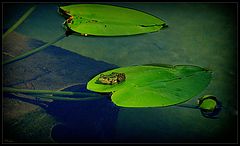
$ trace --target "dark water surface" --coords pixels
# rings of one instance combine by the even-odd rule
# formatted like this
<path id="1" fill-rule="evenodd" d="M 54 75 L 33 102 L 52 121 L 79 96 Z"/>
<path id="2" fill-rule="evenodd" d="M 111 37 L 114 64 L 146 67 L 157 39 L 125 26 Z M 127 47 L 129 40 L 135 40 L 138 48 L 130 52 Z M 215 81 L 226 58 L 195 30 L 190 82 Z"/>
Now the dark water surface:
<path id="1" fill-rule="evenodd" d="M 51 102 L 46 109 L 46 113 L 56 118 L 59 124 L 52 129 L 52 136 L 55 141 L 60 142 L 104 142 L 183 142 L 213 142 L 217 143 L 228 142 L 235 143 L 237 140 L 237 120 L 238 114 L 237 101 L 237 3 L 106 3 L 140 10 L 152 14 L 166 21 L 169 27 L 160 31 L 146 34 L 123 37 L 87 37 L 71 35 L 56 43 L 47 50 L 45 50 L 18 62 L 5 67 L 3 73 L 4 85 L 20 87 L 25 82 L 33 82 L 36 89 L 57 89 L 75 83 L 85 83 L 95 75 L 105 70 L 125 66 L 155 63 L 160 63 L 176 65 L 179 64 L 192 64 L 208 68 L 213 71 L 213 78 L 209 85 L 198 97 L 195 97 L 184 104 L 196 105 L 197 98 L 204 95 L 209 94 L 215 95 L 223 103 L 223 108 L 217 119 L 211 119 L 203 117 L 199 110 L 175 106 L 160 108 L 119 108 L 114 105 L 107 99 L 92 102 L 80 103 Z M 62 26 L 64 19 L 57 12 L 58 3 L 43 3 L 38 5 L 34 12 L 14 32 L 30 39 L 27 43 L 33 46 L 38 46 L 44 42 L 49 42 L 66 32 Z M 14 24 L 16 21 L 32 4 L 3 4 L 3 29 L 5 30 Z M 29 80 L 41 74 L 42 73 L 47 73 L 36 80 L 32 81 Z M 15 136 L 16 141 L 19 141 L 19 137 Z M 66 49 L 70 51 L 62 50 L 61 48 Z M 13 12 L 10 8 L 14 8 Z M 31 137 L 25 139 L 31 139 Z"/>

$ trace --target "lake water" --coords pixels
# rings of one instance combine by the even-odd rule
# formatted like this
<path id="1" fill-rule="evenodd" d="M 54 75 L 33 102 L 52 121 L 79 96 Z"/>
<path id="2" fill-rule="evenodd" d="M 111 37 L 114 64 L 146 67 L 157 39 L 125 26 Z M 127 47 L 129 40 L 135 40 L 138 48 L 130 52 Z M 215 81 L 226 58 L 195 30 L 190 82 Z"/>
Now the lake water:
<path id="1" fill-rule="evenodd" d="M 64 142 L 64 135 L 71 133 L 75 139 L 82 139 L 82 142 L 93 142 L 97 139 L 104 139 L 103 142 L 156 142 L 160 143 L 164 142 L 168 143 L 177 142 L 210 142 L 219 143 L 228 142 L 233 143 L 237 142 L 237 127 L 238 107 L 237 103 L 238 99 L 237 88 L 237 55 L 238 51 L 237 40 L 237 3 L 145 3 L 104 3 L 140 10 L 149 13 L 162 19 L 170 26 L 157 32 L 138 35 L 119 37 L 100 37 L 71 35 L 54 44 L 55 47 L 71 50 L 72 56 L 79 57 L 73 52 L 80 49 L 80 56 L 92 59 L 96 62 L 103 62 L 100 67 L 87 68 L 83 73 L 76 74 L 70 73 L 59 79 L 68 82 L 72 76 L 82 82 L 86 82 L 92 77 L 102 71 L 112 68 L 155 63 L 169 64 L 173 65 L 184 64 L 188 64 L 195 65 L 211 69 L 213 72 L 213 78 L 207 88 L 202 93 L 183 104 L 195 105 L 198 98 L 204 95 L 209 94 L 215 95 L 223 104 L 223 108 L 217 119 L 211 119 L 203 117 L 199 110 L 177 106 L 173 106 L 161 108 L 120 108 L 113 105 L 107 100 L 90 103 L 70 103 L 72 104 L 54 102 L 45 110 L 51 115 L 59 118 L 60 122 L 65 123 L 65 127 L 60 125 L 59 128 L 55 128 L 56 132 L 52 134 L 57 142 Z M 42 42 L 49 42 L 65 33 L 65 29 L 61 26 L 65 19 L 57 13 L 58 3 L 42 3 L 37 6 L 35 10 L 15 31 L 17 33 L 35 40 Z M 16 22 L 32 4 L 30 3 L 19 3 L 15 4 L 7 3 L 3 5 L 3 30 L 6 30 Z M 48 88 L 46 86 L 62 86 L 56 82 L 48 85 L 46 79 L 39 82 L 38 87 Z M 68 120 L 64 120 L 68 114 L 56 115 L 59 111 L 54 111 L 60 107 L 71 113 Z M 82 64 L 76 63 L 72 66 L 66 63 L 66 68 L 73 69 Z M 42 56 L 42 59 L 48 59 L 49 52 L 56 56 L 55 52 L 45 51 L 46 58 Z M 67 126 L 70 132 L 61 134 L 65 130 Z M 70 61 L 74 62 L 71 57 L 68 56 L 66 61 Z M 75 122 L 71 122 L 77 116 L 86 117 L 84 118 L 76 118 Z M 62 51 L 59 56 L 64 57 L 64 51 Z M 83 136 L 93 135 L 92 139 Z M 20 66 L 15 65 L 13 72 Z M 55 64 L 54 68 L 62 69 Z M 6 78 L 14 78 L 11 76 L 3 76 Z M 75 108 L 79 113 L 73 113 Z M 7 73 L 9 68 L 4 68 Z M 83 63 L 88 64 L 87 59 Z M 97 127 L 94 131 L 93 127 Z"/>

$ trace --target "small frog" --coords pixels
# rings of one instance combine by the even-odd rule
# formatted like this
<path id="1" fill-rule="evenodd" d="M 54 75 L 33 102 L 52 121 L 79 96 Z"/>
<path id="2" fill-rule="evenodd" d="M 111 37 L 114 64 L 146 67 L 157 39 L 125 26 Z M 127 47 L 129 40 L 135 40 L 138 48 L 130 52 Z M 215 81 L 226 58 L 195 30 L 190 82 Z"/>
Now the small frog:
<path id="1" fill-rule="evenodd" d="M 110 85 L 117 84 L 123 81 L 125 81 L 126 78 L 124 73 L 122 73 L 112 72 L 111 74 L 107 75 L 101 74 L 97 81 L 97 83 Z"/>

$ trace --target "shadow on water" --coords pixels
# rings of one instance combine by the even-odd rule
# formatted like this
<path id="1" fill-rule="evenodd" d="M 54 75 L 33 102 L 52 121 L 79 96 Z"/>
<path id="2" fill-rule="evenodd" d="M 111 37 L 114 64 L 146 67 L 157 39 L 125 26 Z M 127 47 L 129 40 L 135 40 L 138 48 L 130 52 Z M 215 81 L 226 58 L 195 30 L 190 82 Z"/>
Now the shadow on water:
<path id="1" fill-rule="evenodd" d="M 105 96 L 101 99 L 89 101 L 52 101 L 52 102 L 40 100 L 26 98 L 18 96 L 12 94 L 4 95 L 10 98 L 16 99 L 39 106 L 46 110 L 46 112 L 54 117 L 59 123 L 52 128 L 51 137 L 55 142 L 62 143 L 87 143 L 92 142 L 90 143 L 101 142 L 113 142 L 115 133 L 115 127 L 118 115 L 119 108 L 112 103 L 108 95 L 102 95 Z M 91 92 L 86 89 L 86 83 L 81 85 L 77 85 L 66 88 L 64 91 L 80 91 L 86 93 Z"/>
<path id="2" fill-rule="evenodd" d="M 59 89 L 67 86 L 73 84 L 75 85 L 66 87 L 64 90 L 68 91 L 89 92 L 86 88 L 86 84 L 91 78 L 100 73 L 117 67 L 116 65 L 111 64 L 101 61 L 99 61 L 64 50 L 54 46 L 50 46 L 44 50 L 17 62 L 4 66 L 4 79 L 3 86 L 24 86 L 25 83 L 31 83 L 36 89 Z M 58 143 L 87 143 L 110 142 L 116 142 L 115 129 L 117 121 L 119 108 L 113 104 L 108 96 L 105 98 L 89 101 L 58 101 L 46 102 L 42 100 L 29 99 L 9 94 L 4 97 L 10 97 L 16 99 L 42 107 L 45 111 L 56 119 L 59 124 L 54 126 L 51 131 L 51 138 Z M 196 107 L 189 105 L 177 105 L 178 107 L 197 109 Z M 31 41 L 32 45 L 40 44 Z M 8 131 L 15 131 L 12 129 L 8 129 Z M 76 83 L 83 83 L 85 84 L 74 84 Z"/>
<path id="3" fill-rule="evenodd" d="M 86 83 L 94 76 L 104 71 L 118 67 L 115 65 L 106 63 L 102 61 L 97 61 L 62 49 L 54 46 L 49 46 L 48 48 L 38 53 L 28 57 L 15 63 L 4 66 L 4 79 L 3 86 L 12 85 L 24 88 L 26 83 L 31 83 L 35 87 L 34 89 L 57 89 L 62 88 L 75 83 L 84 83 L 66 87 L 64 91 L 91 92 L 86 89 Z M 54 117 L 59 124 L 52 127 L 51 138 L 58 143 L 79 143 L 110 142 L 114 140 L 115 127 L 118 115 L 118 107 L 113 104 L 107 94 L 105 98 L 89 101 L 52 101 L 52 102 L 21 97 L 21 96 L 10 94 L 4 94 L 4 97 L 15 99 L 42 107 L 46 112 Z M 44 73 L 43 77 L 38 75 Z M 44 71 L 38 68 L 44 68 Z M 11 131 L 15 129 L 7 129 Z M 35 76 L 38 76 L 37 80 Z"/>
<path id="4" fill-rule="evenodd" d="M 113 104 L 108 96 L 105 96 L 106 98 L 90 101 L 69 102 L 59 101 L 55 101 L 50 104 L 47 109 L 48 112 L 56 117 L 60 121 L 62 121 L 62 124 L 56 125 L 52 130 L 52 138 L 57 142 L 72 142 L 70 143 L 79 142 L 110 142 L 114 140 L 115 127 L 117 119 L 118 113 L 118 107 Z M 77 91 L 88 92 L 85 85 L 76 86 L 70 87 L 65 89 L 65 91 Z"/>

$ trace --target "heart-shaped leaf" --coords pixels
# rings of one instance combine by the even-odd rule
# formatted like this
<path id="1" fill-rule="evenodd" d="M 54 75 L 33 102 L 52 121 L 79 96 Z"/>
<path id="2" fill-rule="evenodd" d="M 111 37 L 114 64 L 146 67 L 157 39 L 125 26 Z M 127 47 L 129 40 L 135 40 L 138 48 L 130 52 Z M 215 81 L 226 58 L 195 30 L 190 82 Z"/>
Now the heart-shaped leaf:
<path id="1" fill-rule="evenodd" d="M 188 100 L 197 95 L 207 87 L 211 79 L 211 72 L 208 70 L 197 66 L 187 65 L 178 65 L 176 66 L 134 66 L 119 68 L 112 70 L 107 71 L 96 76 L 91 80 L 87 83 L 87 89 L 92 91 L 99 92 L 103 92 L 112 93 L 111 99 L 116 105 L 124 107 L 157 107 L 173 105 L 184 102 Z M 107 76 L 112 74 L 113 72 L 125 74 L 125 80 L 121 82 L 114 84 L 105 84 L 99 83 L 99 79 L 104 75 Z"/>
<path id="2" fill-rule="evenodd" d="M 152 15 L 139 11 L 127 8 L 109 5 L 97 4 L 75 4 L 73 5 L 63 6 L 59 8 L 59 12 L 68 18 L 65 23 L 68 29 L 78 33 L 86 35 L 109 36 L 131 35 L 152 32 L 157 31 L 166 25 L 164 21 Z"/>

